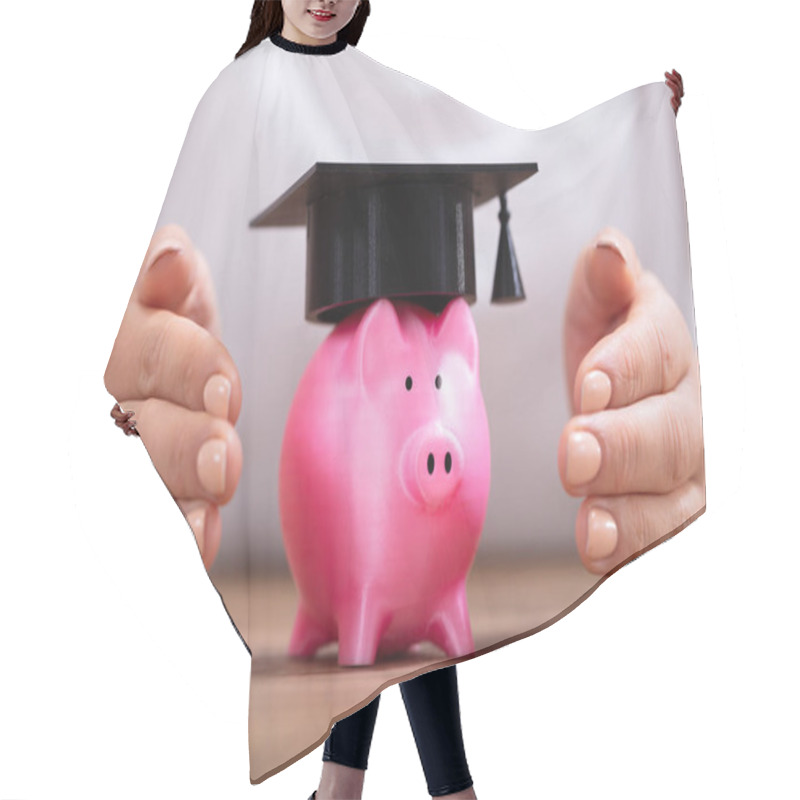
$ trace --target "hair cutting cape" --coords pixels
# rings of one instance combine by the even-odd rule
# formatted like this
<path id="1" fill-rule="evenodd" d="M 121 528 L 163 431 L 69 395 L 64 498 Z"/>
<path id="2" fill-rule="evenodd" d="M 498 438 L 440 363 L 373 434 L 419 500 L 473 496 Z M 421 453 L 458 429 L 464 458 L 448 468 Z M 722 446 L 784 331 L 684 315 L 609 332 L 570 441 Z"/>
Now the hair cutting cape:
<path id="1" fill-rule="evenodd" d="M 304 321 L 305 231 L 304 227 L 252 229 L 247 224 L 317 162 L 482 163 L 538 162 L 540 172 L 509 192 L 510 224 L 528 300 L 513 306 L 491 306 L 490 300 L 499 233 L 497 202 L 487 203 L 474 213 L 478 300 L 472 308 L 481 348 L 481 380 L 492 433 L 492 488 L 480 546 L 467 588 L 477 652 L 536 630 L 562 615 L 588 594 L 599 580 L 585 571 L 575 553 L 574 530 L 578 501 L 567 496 L 559 482 L 556 457 L 560 432 L 570 415 L 562 355 L 563 308 L 577 253 L 606 225 L 621 229 L 633 242 L 644 266 L 657 274 L 694 331 L 686 211 L 674 116 L 664 84 L 645 85 L 544 131 L 521 131 L 492 120 L 428 86 L 378 64 L 352 47 L 330 55 L 291 53 L 267 39 L 226 68 L 205 94 L 192 120 L 158 223 L 183 225 L 210 265 L 219 302 L 224 342 L 241 373 L 244 401 L 238 428 L 244 451 L 244 466 L 235 498 L 223 511 L 223 544 L 210 574 L 252 655 L 250 726 L 251 776 L 254 781 L 268 777 L 315 747 L 327 735 L 331 722 L 366 702 L 383 687 L 443 661 L 433 647 L 357 669 L 337 667 L 335 648 L 309 661 L 294 661 L 286 653 L 297 601 L 283 548 L 278 508 L 278 460 L 288 409 L 302 372 L 331 327 Z M 703 509 L 691 509 L 684 524 Z"/>

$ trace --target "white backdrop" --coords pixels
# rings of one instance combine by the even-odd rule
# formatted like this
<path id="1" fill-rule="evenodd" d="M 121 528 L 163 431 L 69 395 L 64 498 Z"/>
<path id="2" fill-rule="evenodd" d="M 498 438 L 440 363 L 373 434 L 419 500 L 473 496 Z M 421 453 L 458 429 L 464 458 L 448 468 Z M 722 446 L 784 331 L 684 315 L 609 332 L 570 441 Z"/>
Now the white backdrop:
<path id="1" fill-rule="evenodd" d="M 480 797 L 786 797 L 796 795 L 797 618 L 793 587 L 798 554 L 796 397 L 797 213 L 797 129 L 790 85 L 791 28 L 776 0 L 758 4 L 675 1 L 664 7 L 631 2 L 544 4 L 375 0 L 363 50 L 510 124 L 534 128 L 551 125 L 676 67 L 685 75 L 688 95 L 678 121 L 690 222 L 707 455 L 708 513 L 680 536 L 623 570 L 569 617 L 535 637 L 465 665 L 459 670 L 468 755 Z M 0 485 L 6 511 L 0 542 L 0 798 L 213 797 L 306 798 L 317 782 L 319 759 L 315 754 L 257 788 L 248 786 L 247 723 L 249 661 L 201 567 L 191 536 L 138 442 L 122 438 L 107 416 L 112 402 L 102 387 L 103 370 L 193 109 L 202 92 L 237 49 L 246 31 L 250 1 L 144 0 L 134 4 L 44 2 L 4 5 L 0 14 L 3 278 L 0 291 L 0 338 L 4 371 L 0 404 L 6 437 Z M 389 691 L 381 710 L 365 797 L 425 797 L 424 784 L 397 692 Z"/>

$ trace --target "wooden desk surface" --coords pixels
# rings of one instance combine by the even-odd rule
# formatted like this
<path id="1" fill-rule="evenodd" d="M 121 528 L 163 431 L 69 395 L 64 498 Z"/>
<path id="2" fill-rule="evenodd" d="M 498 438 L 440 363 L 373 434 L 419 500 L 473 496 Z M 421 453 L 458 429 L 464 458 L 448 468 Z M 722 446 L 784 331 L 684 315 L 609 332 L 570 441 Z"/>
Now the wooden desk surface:
<path id="1" fill-rule="evenodd" d="M 313 660 L 288 659 L 286 652 L 296 607 L 296 590 L 289 574 L 251 576 L 249 585 L 226 576 L 214 577 L 230 614 L 250 645 L 253 657 L 249 715 L 251 780 L 263 780 L 317 747 L 329 735 L 330 721 L 342 718 L 370 700 L 385 687 L 425 671 L 432 665 L 450 664 L 433 645 L 424 645 L 398 658 L 382 660 L 370 667 L 338 667 L 335 644 L 323 649 Z M 576 557 L 572 559 L 540 559 L 475 565 L 468 580 L 468 598 L 477 654 L 522 637 L 551 624 L 581 602 L 601 581 L 595 576 L 588 574 Z"/>

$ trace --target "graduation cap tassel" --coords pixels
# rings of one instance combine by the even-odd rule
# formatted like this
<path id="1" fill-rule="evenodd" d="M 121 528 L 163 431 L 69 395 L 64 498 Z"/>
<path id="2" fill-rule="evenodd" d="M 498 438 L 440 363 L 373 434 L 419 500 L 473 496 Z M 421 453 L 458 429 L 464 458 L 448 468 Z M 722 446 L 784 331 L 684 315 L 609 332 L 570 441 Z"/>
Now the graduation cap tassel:
<path id="1" fill-rule="evenodd" d="M 500 193 L 500 200 L 501 208 L 498 218 L 501 224 L 501 228 L 492 297 L 492 303 L 506 303 L 520 301 L 525 299 L 525 294 L 508 223 L 510 218 L 505 193 Z"/>

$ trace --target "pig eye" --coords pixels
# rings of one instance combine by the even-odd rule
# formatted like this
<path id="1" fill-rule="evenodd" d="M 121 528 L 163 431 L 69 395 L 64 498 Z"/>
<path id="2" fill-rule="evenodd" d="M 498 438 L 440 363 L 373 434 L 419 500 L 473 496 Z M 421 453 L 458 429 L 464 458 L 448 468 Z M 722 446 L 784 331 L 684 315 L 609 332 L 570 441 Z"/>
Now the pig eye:
<path id="1" fill-rule="evenodd" d="M 442 382 L 442 380 L 441 375 L 437 375 L 435 379 L 435 386 L 437 390 L 441 388 Z"/>
<path id="2" fill-rule="evenodd" d="M 408 392 L 412 389 L 413 383 L 411 376 L 407 376 L 406 380 L 405 381 L 405 387 Z"/>

